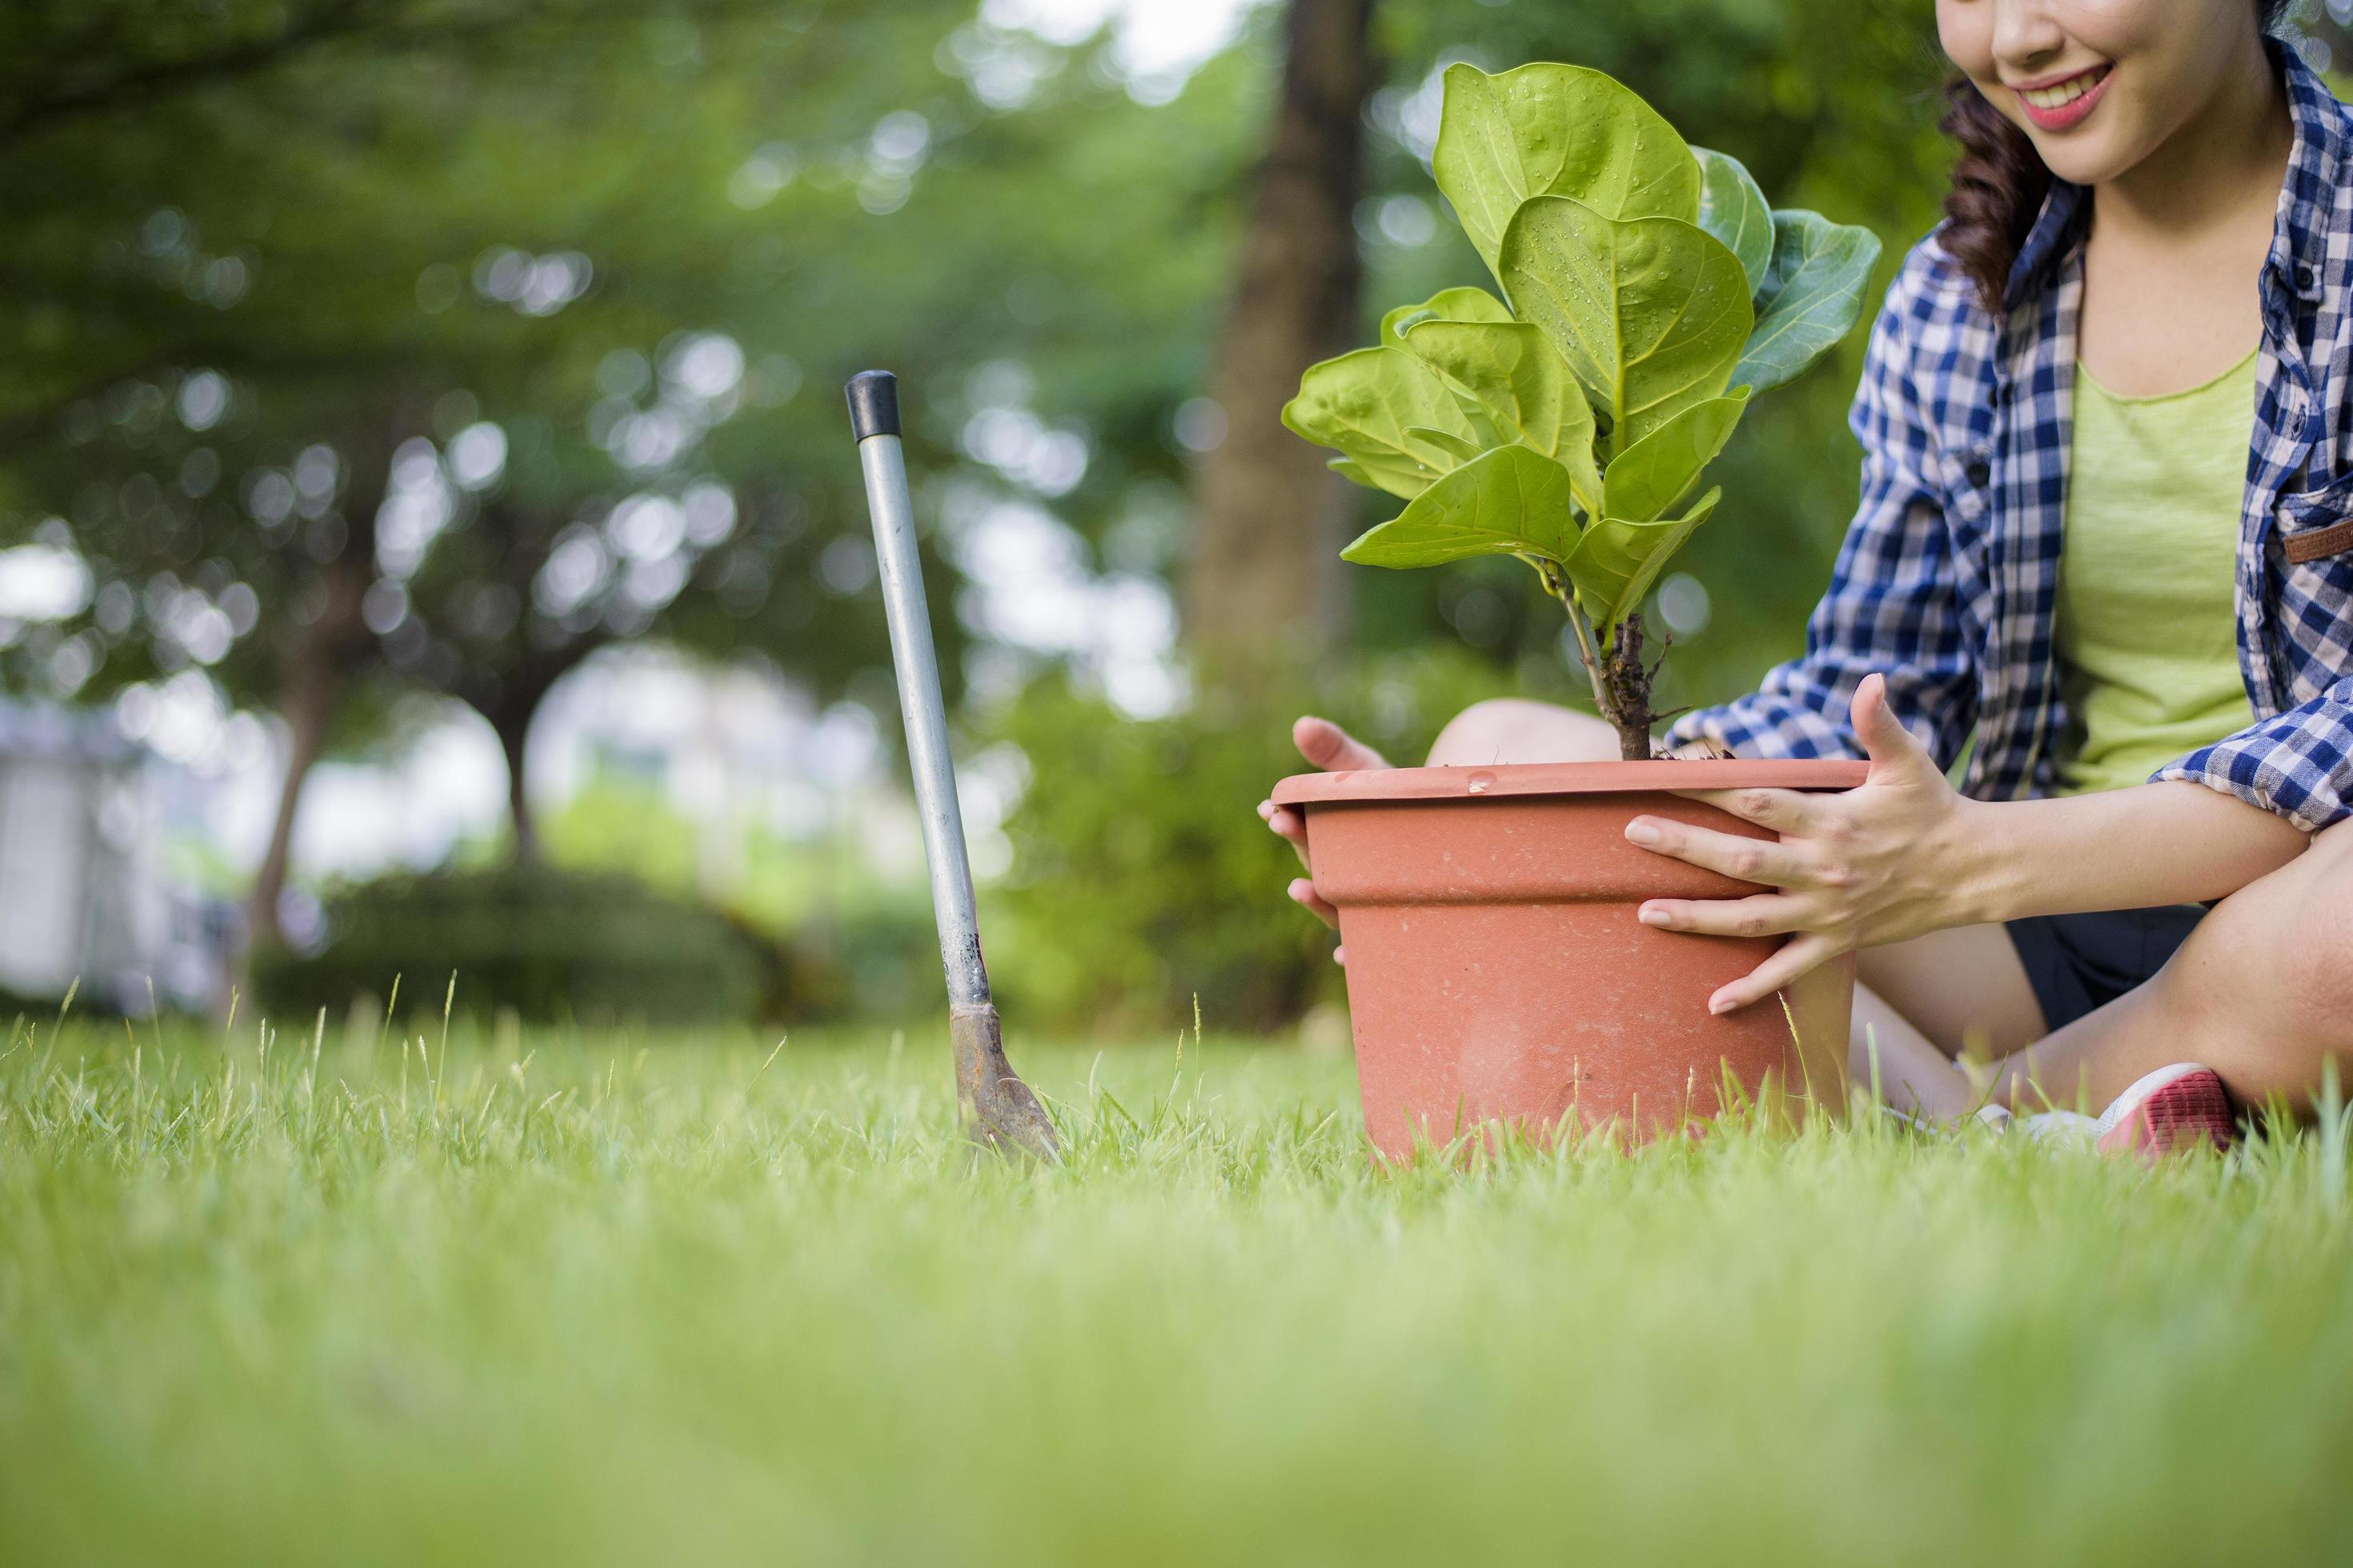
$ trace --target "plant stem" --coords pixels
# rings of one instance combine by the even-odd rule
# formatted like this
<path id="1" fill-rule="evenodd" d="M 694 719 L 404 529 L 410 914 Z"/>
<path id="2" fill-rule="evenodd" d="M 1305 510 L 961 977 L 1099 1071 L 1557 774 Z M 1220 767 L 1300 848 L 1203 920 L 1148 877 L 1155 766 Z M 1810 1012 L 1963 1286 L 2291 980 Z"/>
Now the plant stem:
<path id="1" fill-rule="evenodd" d="M 1580 659 L 1587 668 L 1599 713 L 1618 731 L 1623 760 L 1650 760 L 1653 753 L 1650 731 L 1654 720 L 1649 705 L 1650 673 L 1641 663 L 1642 621 L 1639 612 L 1619 624 L 1611 648 L 1600 650 L 1593 627 L 1576 601 L 1574 591 L 1556 563 L 1535 559 L 1535 565 L 1548 592 L 1562 604 L 1578 644 Z"/>
<path id="2" fill-rule="evenodd" d="M 1611 707 L 1604 688 L 1592 629 L 1575 599 L 1574 594 L 1556 564 L 1548 562 L 1537 562 L 1538 569 L 1548 592 L 1562 604 L 1578 644 L 1580 659 L 1588 671 L 1598 710 L 1606 719 L 1611 716 Z"/>
<path id="3" fill-rule="evenodd" d="M 1651 760 L 1654 752 L 1650 731 L 1654 720 L 1650 704 L 1651 672 L 1642 662 L 1644 634 L 1642 617 L 1638 611 L 1617 625 L 1611 644 L 1603 656 L 1599 676 L 1611 701 L 1604 711 L 1619 732 L 1623 758 L 1630 761 Z"/>
<path id="4" fill-rule="evenodd" d="M 1563 600 L 1572 627 L 1579 646 L 1580 660 L 1587 668 L 1598 707 L 1606 717 L 1609 711 L 1607 695 L 1605 691 L 1593 632 L 1585 616 L 1571 595 Z"/>

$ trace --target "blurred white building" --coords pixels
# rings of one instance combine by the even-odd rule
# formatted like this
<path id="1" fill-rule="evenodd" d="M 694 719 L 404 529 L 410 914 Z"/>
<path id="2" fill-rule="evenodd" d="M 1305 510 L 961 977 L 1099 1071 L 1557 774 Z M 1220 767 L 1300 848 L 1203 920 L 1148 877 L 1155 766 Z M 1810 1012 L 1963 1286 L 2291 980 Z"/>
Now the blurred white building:
<path id="1" fill-rule="evenodd" d="M 0 699 L 0 990 L 30 998 L 60 998 L 79 984 L 80 994 L 131 1013 L 146 1012 L 150 995 L 166 1005 L 202 1005 L 213 996 L 227 932 L 224 912 L 174 882 L 166 868 L 164 847 L 174 809 L 195 810 L 194 783 L 125 735 L 112 714 Z"/>

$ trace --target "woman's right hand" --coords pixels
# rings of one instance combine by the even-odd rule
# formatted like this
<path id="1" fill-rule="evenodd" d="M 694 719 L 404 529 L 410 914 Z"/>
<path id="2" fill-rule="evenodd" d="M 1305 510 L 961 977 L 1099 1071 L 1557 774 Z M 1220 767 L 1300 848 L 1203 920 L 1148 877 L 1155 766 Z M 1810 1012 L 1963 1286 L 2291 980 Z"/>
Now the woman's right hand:
<path id="1" fill-rule="evenodd" d="M 1293 742 L 1305 759 L 1319 771 L 1353 771 L 1389 767 L 1380 755 L 1326 720 L 1307 715 L 1295 721 L 1293 732 Z M 1271 830 L 1291 843 L 1303 866 L 1312 874 L 1303 815 L 1294 809 L 1276 805 L 1271 799 L 1260 802 L 1257 813 Z M 1337 930 L 1338 910 L 1317 894 L 1310 876 L 1293 879 L 1287 887 L 1288 895 L 1328 926 Z M 1345 963 L 1344 949 L 1335 948 L 1335 962 Z"/>

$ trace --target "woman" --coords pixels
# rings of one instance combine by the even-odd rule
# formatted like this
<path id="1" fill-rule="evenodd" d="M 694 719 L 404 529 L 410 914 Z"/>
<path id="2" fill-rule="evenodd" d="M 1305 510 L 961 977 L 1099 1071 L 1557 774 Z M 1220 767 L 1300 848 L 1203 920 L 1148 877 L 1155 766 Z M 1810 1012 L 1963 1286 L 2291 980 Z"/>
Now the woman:
<path id="1" fill-rule="evenodd" d="M 2278 1097 L 2308 1107 L 2335 1058 L 2353 1068 L 2353 121 L 2310 70 L 2267 37 L 2275 0 L 1938 0 L 1939 36 L 1957 69 L 1946 127 L 1962 145 L 1944 223 L 1909 255 L 1878 319 L 1851 422 L 1864 449 L 1862 500 L 1800 659 L 1772 671 L 1757 694 L 1678 721 L 1671 743 L 1754 756 L 1867 756 L 1869 782 L 1838 796 L 1748 789 L 1703 797 L 1780 836 L 1777 846 L 1646 817 L 1626 829 L 1636 845 L 1776 889 L 1741 900 L 1647 902 L 1638 918 L 1673 931 L 1789 937 L 1758 970 L 1704 1000 L 1717 1012 L 1758 1002 L 1816 963 L 1859 948 L 1855 1072 L 1879 1071 L 1891 1100 L 1928 1116 L 1960 1117 L 1984 1099 L 1953 1061 L 1967 1045 L 2002 1059 L 1994 1105 L 2104 1104 L 2103 1147 L 2159 1150 L 2189 1137 L 2232 1137 L 2235 1110 Z M 1591 717 L 1528 701 L 1490 701 L 1461 714 L 1436 742 L 1432 764 L 1614 758 L 1613 733 Z M 1384 765 L 1334 725 L 1303 718 L 1294 739 L 1320 768 Z M 1261 816 L 1304 850 L 1302 823 L 1266 803 Z M 1302 878 L 1291 895 L 1329 922 L 1335 913 Z M 1966 795 L 1946 776 L 1967 749 Z"/>

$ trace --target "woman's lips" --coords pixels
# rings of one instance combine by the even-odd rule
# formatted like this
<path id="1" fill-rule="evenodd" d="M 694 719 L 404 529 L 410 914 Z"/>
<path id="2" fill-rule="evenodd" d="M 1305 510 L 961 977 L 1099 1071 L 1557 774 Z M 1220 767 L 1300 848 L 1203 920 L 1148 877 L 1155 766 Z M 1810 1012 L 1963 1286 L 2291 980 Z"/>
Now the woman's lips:
<path id="1" fill-rule="evenodd" d="M 2022 110 L 2034 125 L 2047 131 L 2063 131 L 2082 121 L 2097 104 L 2113 72 L 2113 67 L 2104 65 L 2048 86 L 2030 89 L 2013 89 Z M 2050 101 L 2055 96 L 2070 93 L 2062 102 Z M 2030 100 L 2028 91 L 2045 101 L 2039 104 Z"/>

